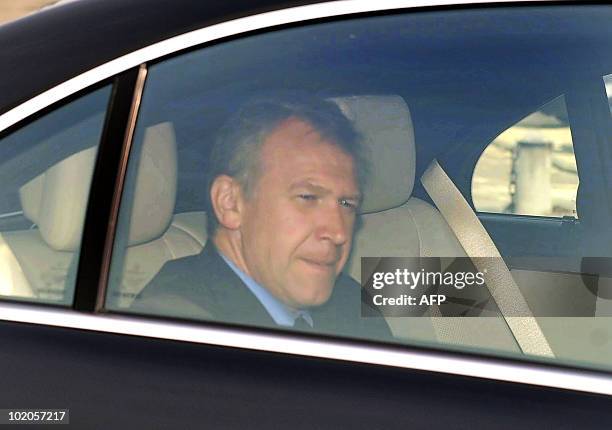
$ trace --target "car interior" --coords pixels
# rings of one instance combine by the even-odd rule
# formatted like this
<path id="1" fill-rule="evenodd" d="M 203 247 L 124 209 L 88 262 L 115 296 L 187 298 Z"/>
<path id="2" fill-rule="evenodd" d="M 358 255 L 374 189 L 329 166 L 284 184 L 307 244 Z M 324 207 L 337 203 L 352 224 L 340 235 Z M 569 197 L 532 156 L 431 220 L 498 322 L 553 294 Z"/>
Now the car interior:
<path id="1" fill-rule="evenodd" d="M 0 245 L 3 250 L 4 274 L 3 295 L 68 304 L 72 300 L 68 295 L 67 284 L 76 267 L 73 263 L 80 246 L 80 239 L 84 221 L 87 198 L 97 147 L 91 147 L 75 154 L 54 165 L 18 189 L 23 214 L 36 228 L 17 231 L 3 232 Z M 204 216 L 201 212 L 174 214 L 174 202 L 176 191 L 176 145 L 171 124 L 163 123 L 147 130 L 138 170 L 137 184 L 131 209 L 133 220 L 125 253 L 126 269 L 123 276 L 121 297 L 129 302 L 153 277 L 166 261 L 198 253 L 205 243 Z"/>

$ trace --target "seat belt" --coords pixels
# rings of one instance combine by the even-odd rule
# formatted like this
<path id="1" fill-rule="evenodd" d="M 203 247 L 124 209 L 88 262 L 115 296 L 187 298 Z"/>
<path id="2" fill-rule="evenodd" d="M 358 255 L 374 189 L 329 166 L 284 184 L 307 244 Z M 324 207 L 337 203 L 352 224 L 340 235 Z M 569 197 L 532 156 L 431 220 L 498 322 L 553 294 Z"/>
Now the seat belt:
<path id="1" fill-rule="evenodd" d="M 488 288 L 509 328 L 523 353 L 554 358 L 554 354 L 538 323 L 514 280 L 510 271 L 494 243 L 470 206 L 435 158 L 421 178 L 421 182 L 469 257 L 473 260 L 474 265 L 484 276 Z"/>

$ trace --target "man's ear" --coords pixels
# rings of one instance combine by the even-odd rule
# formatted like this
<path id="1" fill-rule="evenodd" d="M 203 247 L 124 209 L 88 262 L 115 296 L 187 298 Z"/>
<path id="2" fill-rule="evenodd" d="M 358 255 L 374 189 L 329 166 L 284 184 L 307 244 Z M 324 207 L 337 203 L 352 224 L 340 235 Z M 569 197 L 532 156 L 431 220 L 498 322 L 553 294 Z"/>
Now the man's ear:
<path id="1" fill-rule="evenodd" d="M 220 225 L 231 230 L 235 230 L 239 228 L 241 224 L 243 206 L 242 201 L 243 197 L 242 188 L 238 181 L 232 177 L 227 175 L 219 175 L 213 181 L 210 192 L 212 205 L 215 213 Z"/>

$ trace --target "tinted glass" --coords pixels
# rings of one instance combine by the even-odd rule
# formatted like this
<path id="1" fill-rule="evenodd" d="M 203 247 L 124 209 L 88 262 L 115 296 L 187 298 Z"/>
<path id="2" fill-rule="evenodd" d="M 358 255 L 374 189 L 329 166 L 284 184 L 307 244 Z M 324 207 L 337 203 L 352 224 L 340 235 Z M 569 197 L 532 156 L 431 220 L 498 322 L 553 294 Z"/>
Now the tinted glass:
<path id="1" fill-rule="evenodd" d="M 0 269 L 0 295 L 8 299 L 38 301 L 59 304 L 71 303 L 74 289 L 76 265 L 81 244 L 81 237 L 91 178 L 111 87 L 104 87 L 54 110 L 0 139 Z"/>
<path id="2" fill-rule="evenodd" d="M 585 136 L 602 125 L 586 113 L 605 90 L 585 77 L 602 76 L 612 69 L 612 57 L 604 50 L 585 50 L 611 40 L 608 22 L 612 12 L 608 7 L 533 7 L 422 13 L 354 19 L 299 27 L 250 36 L 187 52 L 150 65 L 137 125 L 122 204 L 106 304 L 109 310 L 353 337 L 538 359 L 552 358 L 576 365 L 608 366 L 612 356 L 610 325 L 602 306 L 608 300 L 599 288 L 608 274 L 605 263 L 596 267 L 589 258 L 606 256 L 594 240 L 610 222 L 610 214 L 592 203 L 609 197 L 596 179 L 607 168 Z M 527 176 L 512 176 L 513 152 L 522 140 L 514 140 L 507 150 L 505 137 L 535 123 L 529 135 L 537 144 L 525 145 L 514 169 Z M 525 152 L 544 147 L 548 182 L 535 183 Z M 532 210 L 508 211 L 520 184 L 526 193 L 536 186 L 546 190 L 531 199 Z M 432 166 L 435 159 L 458 189 L 437 186 L 445 180 Z M 480 185 L 492 180 L 499 180 L 485 201 Z M 435 188 L 451 190 L 451 197 L 439 199 L 432 193 Z M 503 214 L 476 216 L 469 206 Z M 541 146 L 553 129 L 561 136 Z M 541 199 L 547 202 L 546 210 L 532 209 Z M 420 178 L 425 174 L 434 186 L 423 187 Z M 453 201 L 464 208 L 457 214 Z"/>

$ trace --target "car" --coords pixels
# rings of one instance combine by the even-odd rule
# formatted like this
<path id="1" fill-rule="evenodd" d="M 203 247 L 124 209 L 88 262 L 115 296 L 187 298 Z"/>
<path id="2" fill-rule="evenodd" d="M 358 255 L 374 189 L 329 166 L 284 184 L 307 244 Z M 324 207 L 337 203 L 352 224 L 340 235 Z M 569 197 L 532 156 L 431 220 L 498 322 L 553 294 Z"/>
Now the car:
<path id="1" fill-rule="evenodd" d="M 570 2 L 317 1 L 200 2 L 192 0 L 77 0 L 58 5 L 0 27 L 0 337 L 3 345 L 0 361 L 5 388 L 0 396 L 1 420 L 33 422 L 33 411 L 63 411 L 75 428 L 430 428 L 601 428 L 610 416 L 612 344 L 610 245 L 612 230 L 611 155 L 612 41 L 611 6 Z M 370 170 L 344 275 L 362 283 L 353 309 L 364 322 L 385 322 L 394 337 L 386 339 L 363 332 L 350 334 L 246 323 L 239 318 L 207 316 L 168 298 L 163 309 L 135 305 L 162 271 L 190 272 L 208 242 L 206 224 L 211 222 L 206 175 L 211 149 L 227 121 L 249 101 L 271 98 L 316 98 L 343 113 L 360 135 Z M 163 287 L 176 290 L 184 287 L 180 276 Z"/>

